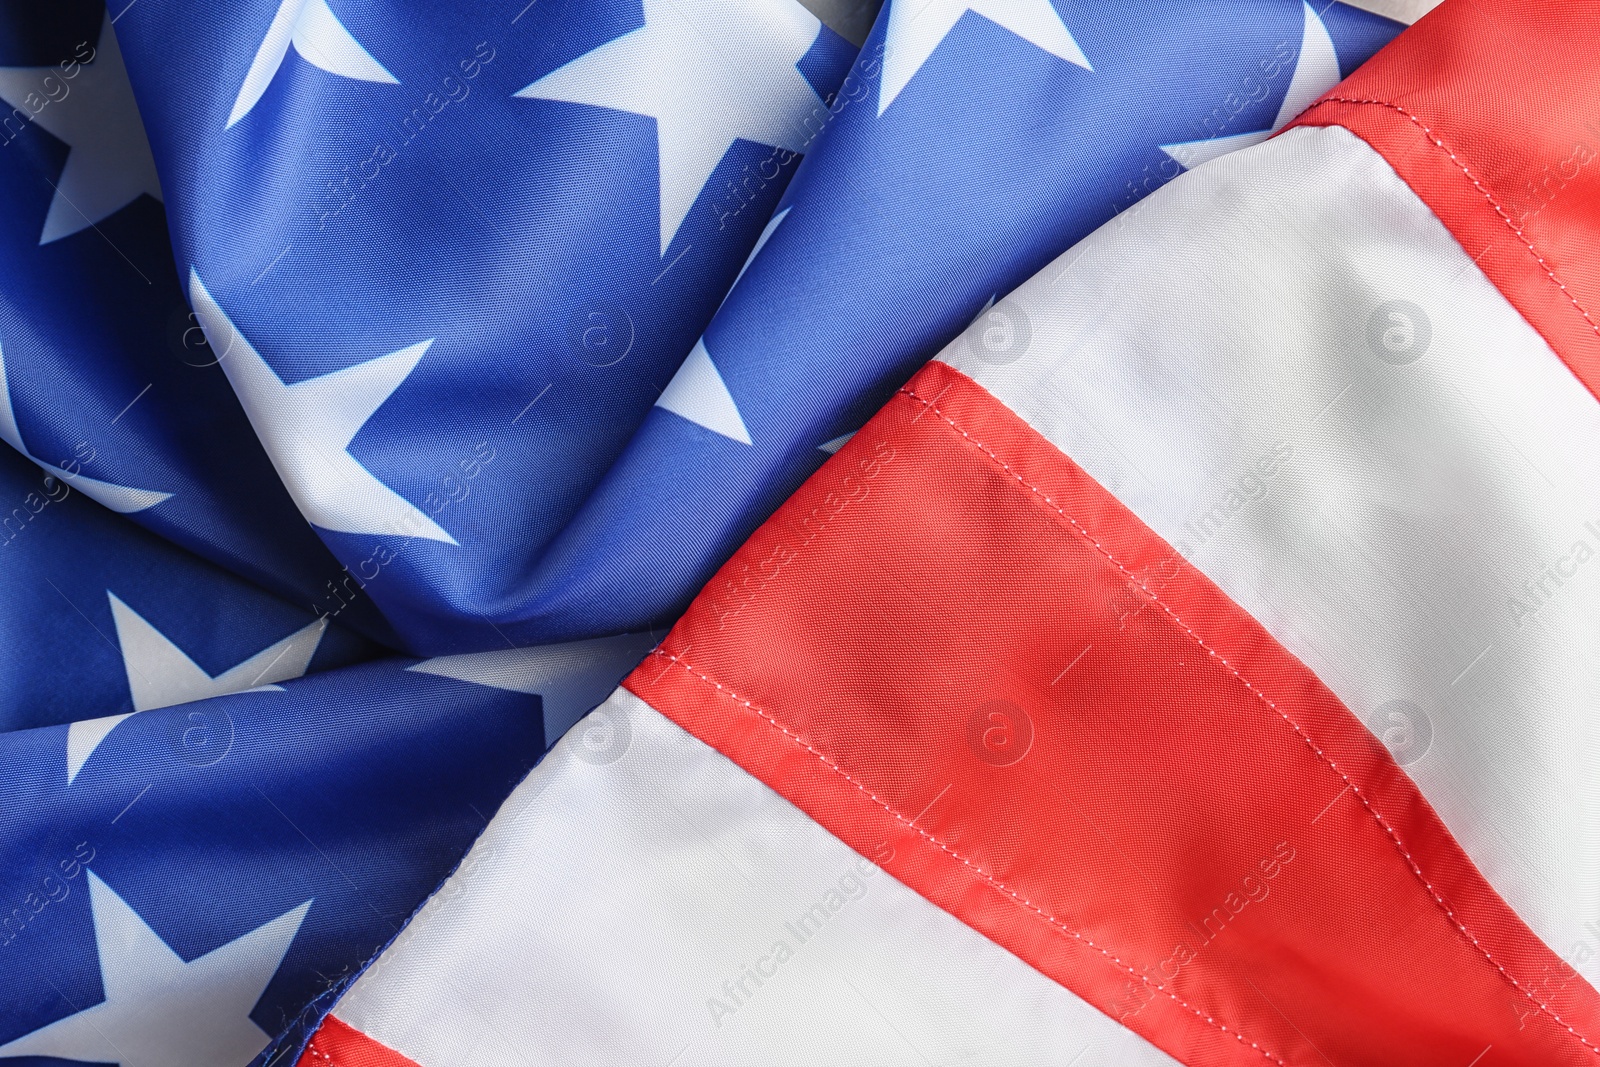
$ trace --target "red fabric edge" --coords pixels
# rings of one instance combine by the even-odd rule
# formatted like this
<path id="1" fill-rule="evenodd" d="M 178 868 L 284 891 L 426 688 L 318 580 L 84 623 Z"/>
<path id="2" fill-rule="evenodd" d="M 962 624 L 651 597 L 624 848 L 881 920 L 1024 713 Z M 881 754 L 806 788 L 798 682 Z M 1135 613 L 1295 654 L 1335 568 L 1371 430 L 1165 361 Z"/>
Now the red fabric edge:
<path id="1" fill-rule="evenodd" d="M 328 1015 L 297 1062 L 297 1067 L 420 1067 L 414 1061 L 380 1043 L 334 1016 Z"/>
<path id="2" fill-rule="evenodd" d="M 1600 397 L 1600 151 L 1600 122 L 1593 118 L 1593 102 L 1600 94 L 1600 8 L 1486 0 L 1446 0 L 1288 126 L 1342 126 L 1371 145 L 1442 222 L 1476 264 L 1592 394 Z"/>

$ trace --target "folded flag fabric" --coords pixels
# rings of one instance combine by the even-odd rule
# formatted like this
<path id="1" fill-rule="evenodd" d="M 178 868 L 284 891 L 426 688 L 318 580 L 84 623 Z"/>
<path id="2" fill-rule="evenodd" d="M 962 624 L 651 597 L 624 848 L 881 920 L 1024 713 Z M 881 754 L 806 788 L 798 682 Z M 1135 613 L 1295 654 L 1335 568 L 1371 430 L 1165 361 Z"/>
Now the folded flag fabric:
<path id="1" fill-rule="evenodd" d="M 305 523 L 273 470 L 186 301 L 172 255 L 159 181 L 110 17 L 99 0 L 69 0 L 0 19 L 0 180 L 11 206 L 0 229 L 0 440 L 106 508 L 310 610 L 341 576 L 339 566 Z M 383 640 L 388 632 L 370 606 L 355 604 L 340 620 Z"/>
<path id="2" fill-rule="evenodd" d="M 130 9 L 116 24 L 172 220 L 179 275 L 215 355 L 294 501 L 347 571 L 339 581 L 371 596 L 408 650 L 436 655 L 636 631 L 670 623 L 730 551 L 913 370 L 983 308 L 1114 213 L 1201 159 L 1265 137 L 1393 36 L 1400 24 L 1342 4 L 1247 0 L 1218 5 L 1143 3 L 1061 12 L 1044 0 L 990 7 L 943 0 L 923 11 L 891 7 L 846 78 L 857 49 L 792 0 L 536 6 L 509 0 L 473 15 L 390 2 L 347 12 L 326 3 L 284 0 L 221 11 L 195 3 Z M 170 62 L 170 41 L 182 37 L 216 59 L 199 70 Z M 802 156 L 816 153 L 798 189 L 778 203 Z"/>
<path id="3" fill-rule="evenodd" d="M 49 475 L 12 450 L 0 448 L 0 498 L 9 508 L 0 519 L 0 563 L 6 570 L 0 590 L 0 627 L 9 652 L 0 662 L 0 731 L 70 723 L 149 710 L 280 682 L 306 673 L 371 658 L 383 650 L 341 625 L 294 606 L 168 542 L 82 495 L 83 478 L 63 469 Z"/>
<path id="4" fill-rule="evenodd" d="M 215 1067 L 270 1063 L 281 1046 L 299 1049 L 323 999 L 393 936 L 460 858 L 496 807 L 560 733 L 606 694 L 651 642 L 613 638 L 567 646 L 422 660 L 385 660 L 336 669 L 244 692 L 129 715 L 0 733 L 1 886 L 6 904 L 0 927 L 0 1061 L 25 1067 L 73 1062 L 145 1067 Z"/>
<path id="5" fill-rule="evenodd" d="M 1342 4 L 1276 0 L 1216 3 L 1155 2 L 1054 6 L 1047 0 L 994 3 L 937 0 L 888 4 L 834 102 L 832 120 L 801 164 L 728 298 L 553 552 L 564 594 L 581 626 L 606 612 L 613 628 L 632 629 L 674 618 L 741 541 L 918 368 L 963 330 L 1000 360 L 1027 338 L 994 302 L 1098 226 L 1199 161 L 1265 139 L 1399 32 L 1400 23 Z M 758 170 L 746 172 L 745 187 L 764 185 Z"/>
<path id="6" fill-rule="evenodd" d="M 722 567 L 662 645 L 513 792 L 458 873 L 336 1005 L 299 1062 L 390 1067 L 542 1063 L 954 1063 L 1579 1065 L 1600 1056 L 1595 923 L 1600 894 L 1592 709 L 1600 695 L 1600 329 L 1593 320 L 1600 190 L 1587 105 L 1600 83 L 1593 12 L 1512 1 L 1447 0 L 1271 140 L 1197 166 L 1052 263 L 996 306 L 1030 329 L 1005 361 L 960 339 L 917 374 Z"/>
<path id="7" fill-rule="evenodd" d="M 688 352 L 756 239 L 787 177 L 821 124 L 856 49 L 794 0 L 716 0 L 534 4 L 516 0 L 473 6 L 262 0 L 225 9 L 199 2 L 133 6 L 115 24 L 169 213 L 179 277 L 212 349 L 289 494 L 347 572 L 340 580 L 372 597 L 409 650 L 427 654 L 475 651 L 622 631 L 575 623 L 556 633 L 540 600 L 561 596 L 560 573 L 548 579 L 543 553 L 619 452 Z M 173 62 L 173 41 L 209 58 L 204 64 Z M 739 177 L 760 166 L 767 186 L 746 191 Z"/>
<path id="8" fill-rule="evenodd" d="M 484 620 L 498 651 L 420 660 L 374 659 L 402 642 L 362 591 L 395 558 L 376 552 L 342 568 L 299 512 L 294 475 L 274 447 L 299 448 L 340 505 L 383 518 L 383 493 L 315 423 L 262 432 L 228 378 L 245 361 L 190 256 L 175 261 L 166 231 L 165 195 L 128 76 L 135 11 L 76 2 L 0 20 L 0 94 L 13 109 L 0 122 L 0 170 L 17 206 L 0 241 L 5 313 L 0 322 L 1 543 L 10 572 L 0 596 L 0 628 L 10 643 L 0 700 L 0 885 L 1 1057 L 6 1063 L 115 1062 L 130 1067 L 240 1067 L 300 1048 L 307 1013 L 385 943 L 460 857 L 487 817 L 554 739 L 601 700 L 660 637 L 647 631 L 522 649 Z M 674 321 L 718 297 L 761 223 L 755 206 L 743 246 L 736 228 L 708 235 L 687 284 L 659 284 L 659 313 Z M 780 6 L 777 15 L 742 19 L 788 45 L 808 32 L 789 85 L 824 85 L 854 52 L 798 7 Z M 476 435 L 419 504 L 462 506 L 492 468 L 516 491 L 518 452 Z M 276 61 L 305 54 L 331 64 L 342 30 L 326 4 L 284 4 L 277 13 Z M 388 392 L 336 371 L 303 392 L 354 433 Z M 597 230 L 570 233 L 569 259 L 606 253 L 606 211 L 644 179 L 629 172 L 582 209 Z M 554 429 L 564 448 L 604 448 L 615 421 L 583 417 Z M 245 22 L 211 13 L 173 26 L 147 62 L 170 65 L 172 33 L 236 31 Z M 213 196 L 218 241 L 255 215 Z M 445 94 L 457 105 L 482 70 L 452 60 Z M 559 173 L 534 160 L 550 209 L 572 198 Z M 769 134 L 781 95 L 756 101 L 745 133 Z M 552 19 L 539 12 L 521 61 L 539 64 Z M 581 129 L 564 173 L 582 173 L 598 148 Z M 304 303 L 293 283 L 262 299 L 291 318 Z M 526 148 L 491 125 L 468 151 Z M 696 165 L 719 160 L 692 125 L 681 132 Z M 656 186 L 655 147 L 629 143 L 628 154 Z M 446 223 L 427 240 L 469 250 L 471 236 Z M 238 178 L 260 174 L 268 154 L 240 149 Z M 636 82 L 654 77 L 648 52 L 623 63 Z M 395 207 L 408 236 L 429 202 Z M 570 36 L 586 33 L 585 10 L 554 19 Z M 660 335 L 639 346 L 659 362 L 673 342 Z M 266 199 L 291 212 L 303 206 L 273 186 Z M 498 289 L 505 314 L 539 319 Z M 191 180 L 202 187 L 217 176 L 210 159 Z M 574 355 L 597 345 L 583 321 Z M 373 244 L 379 278 L 396 262 Z M 682 354 L 703 322 L 685 320 Z M 288 136 L 283 160 L 309 158 Z M 178 86 L 206 100 L 203 77 Z M 519 528 L 507 521 L 496 535 L 508 544 Z M 539 243 L 549 232 L 517 223 Z M 334 74 L 312 65 L 297 77 Z"/>

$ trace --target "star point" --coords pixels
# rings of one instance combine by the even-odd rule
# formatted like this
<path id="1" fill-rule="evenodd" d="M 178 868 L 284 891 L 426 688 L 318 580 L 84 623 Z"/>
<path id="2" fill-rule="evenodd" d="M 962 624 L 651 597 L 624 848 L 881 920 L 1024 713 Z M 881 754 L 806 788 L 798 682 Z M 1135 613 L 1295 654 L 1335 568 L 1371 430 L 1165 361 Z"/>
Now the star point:
<path id="1" fill-rule="evenodd" d="M 350 79 L 385 84 L 399 84 L 398 80 L 361 45 L 333 13 L 326 0 L 281 0 L 280 6 L 260 45 L 238 93 L 225 128 L 230 128 L 249 114 L 278 73 L 291 47 L 308 62 L 327 72 Z"/>
<path id="2" fill-rule="evenodd" d="M 1342 80 L 1336 49 L 1325 25 L 1310 4 L 1303 4 L 1303 33 L 1294 73 L 1271 128 L 1161 146 L 1163 151 L 1187 170 L 1209 161 L 1264 141 L 1295 118 L 1320 96 Z"/>
<path id="3" fill-rule="evenodd" d="M 224 672 L 213 677 L 155 627 L 110 591 L 106 590 L 135 712 L 70 723 L 67 738 L 67 774 L 69 786 L 101 742 L 122 722 L 132 714 L 257 688 L 279 688 L 276 683 L 304 676 L 327 628 L 327 619 L 317 619 Z"/>
<path id="4" fill-rule="evenodd" d="M 270 685 L 304 675 L 328 625 L 327 620 L 319 618 L 214 677 L 209 674 L 159 630 L 108 589 L 107 594 L 136 712 L 145 711 Z"/>
<path id="5" fill-rule="evenodd" d="M 0 1057 L 42 1057 L 123 1067 L 245 1067 L 271 1040 L 249 1016 L 280 965 L 313 902 L 306 902 L 233 941 L 187 963 L 92 870 L 87 874 L 104 1000 L 1 1046 Z"/>
<path id="6" fill-rule="evenodd" d="M 622 678 L 658 643 L 658 637 L 650 633 L 633 633 L 552 645 L 437 657 L 411 665 L 408 670 L 541 697 L 546 745 L 551 744 L 610 695 Z"/>
<path id="7" fill-rule="evenodd" d="M 120 485 L 92 478 L 81 473 L 72 473 L 32 454 L 23 441 L 10 394 L 3 349 L 0 347 L 0 439 L 51 475 L 59 478 L 68 485 L 111 510 L 123 514 L 137 513 L 161 503 L 174 495 L 169 493 Z"/>
<path id="8" fill-rule="evenodd" d="M 831 456 L 837 453 L 859 431 L 852 431 L 834 438 L 817 446 L 819 450 L 824 452 Z"/>
<path id="9" fill-rule="evenodd" d="M 424 538 L 457 546 L 455 538 L 366 469 L 347 451 L 354 438 L 413 370 L 432 344 L 431 338 L 352 366 L 290 385 L 284 382 L 245 338 L 192 269 L 190 277 L 190 300 L 210 343 L 285 486 L 308 521 L 331 532 Z"/>
<path id="10" fill-rule="evenodd" d="M 793 209 L 791 205 L 776 213 L 766 224 L 730 286 L 728 291 L 730 295 L 760 254 L 779 227 L 790 214 Z M 726 295 L 723 302 L 726 303 Z"/>
<path id="11" fill-rule="evenodd" d="M 883 61 L 878 113 L 881 117 L 969 10 L 1060 59 L 1092 71 L 1092 66 L 1050 0 L 891 0 Z"/>
<path id="12" fill-rule="evenodd" d="M 727 438 L 748 445 L 754 444 L 747 427 L 727 385 L 713 362 L 702 337 L 696 344 L 654 405 Z"/>
<path id="13" fill-rule="evenodd" d="M 76 76 L 68 80 L 59 67 L 0 67 L 0 99 L 32 115 L 33 121 L 70 148 L 44 221 L 38 244 L 46 245 L 94 225 L 146 194 L 160 201 L 162 194 L 151 150 L 108 13 L 103 23 L 93 59 L 82 64 Z M 65 87 L 65 95 L 52 99 L 41 86 L 49 76 Z M 47 101 L 36 112 L 25 103 L 30 98 Z"/>
<path id="14" fill-rule="evenodd" d="M 796 66 L 820 34 L 821 22 L 794 3 L 756 21 L 749 6 L 727 0 L 643 0 L 645 24 L 575 59 L 517 92 L 516 97 L 594 106 L 646 116 L 657 120 L 662 257 L 712 174 L 734 142 L 742 139 L 801 154 L 808 144 L 805 116 L 822 112 L 826 105 Z"/>

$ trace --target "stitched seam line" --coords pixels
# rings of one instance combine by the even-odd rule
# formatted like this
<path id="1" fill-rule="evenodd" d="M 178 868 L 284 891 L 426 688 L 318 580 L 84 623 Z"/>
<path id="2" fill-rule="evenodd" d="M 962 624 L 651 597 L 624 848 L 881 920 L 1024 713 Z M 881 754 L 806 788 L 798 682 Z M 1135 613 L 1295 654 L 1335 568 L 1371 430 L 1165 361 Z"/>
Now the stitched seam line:
<path id="1" fill-rule="evenodd" d="M 1334 96 L 1327 96 L 1316 102 L 1306 113 L 1323 104 L 1335 102 L 1353 105 L 1365 105 L 1382 107 L 1399 113 L 1419 128 L 1434 145 L 1446 154 L 1527 249 L 1548 277 L 1566 297 L 1595 333 L 1600 337 L 1600 327 L 1565 284 L 1561 281 L 1525 233 L 1463 162 L 1425 122 L 1404 107 L 1383 100 Z"/>
<path id="2" fill-rule="evenodd" d="M 805 750 L 908 828 L 971 870 L 990 885 L 1059 930 L 1093 949 L 1153 990 L 1162 993 L 1193 1014 L 1240 1042 L 1254 1049 L 1271 1062 L 1286 1067 L 1285 1061 L 1244 1036 L 1241 1032 L 1224 1024 L 1134 969 L 1126 962 L 1014 890 L 924 829 L 918 826 L 832 760 L 786 727 L 762 708 L 694 668 L 680 657 L 658 648 L 650 654 L 665 658 L 757 715 Z"/>
<path id="3" fill-rule="evenodd" d="M 1004 471 L 1051 507 L 1130 581 L 1139 588 L 1203 650 L 1222 665 L 1258 700 L 1277 714 L 1328 767 L 1335 772 L 1389 837 L 1416 877 L 1455 927 L 1514 988 L 1592 1052 L 1600 1055 L 1598 1048 L 1507 971 L 1461 920 L 1429 880 L 1395 829 L 1373 806 L 1365 792 L 1308 736 L 1292 718 L 1241 674 L 1227 659 L 1212 648 L 1143 582 L 1117 559 L 1075 519 L 1069 515 L 1045 493 L 1026 480 L 986 446 L 975 439 L 934 404 L 906 386 L 898 392 L 924 405 Z"/>

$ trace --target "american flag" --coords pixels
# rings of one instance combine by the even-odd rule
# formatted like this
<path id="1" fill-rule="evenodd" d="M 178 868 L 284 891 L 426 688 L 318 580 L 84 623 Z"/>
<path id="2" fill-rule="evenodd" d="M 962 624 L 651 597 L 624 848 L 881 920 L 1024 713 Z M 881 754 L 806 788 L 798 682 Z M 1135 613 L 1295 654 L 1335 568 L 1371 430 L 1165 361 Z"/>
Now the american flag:
<path id="1" fill-rule="evenodd" d="M 0 15 L 0 423 L 0 1064 L 152 1067 L 496 1067 L 527 1064 L 1172 1067 L 1588 1064 L 1600 1057 L 1600 733 L 1600 269 L 1600 15 L 1532 0 L 887 0 L 494 0 L 474 5 L 386 0 L 60 0 Z"/>

